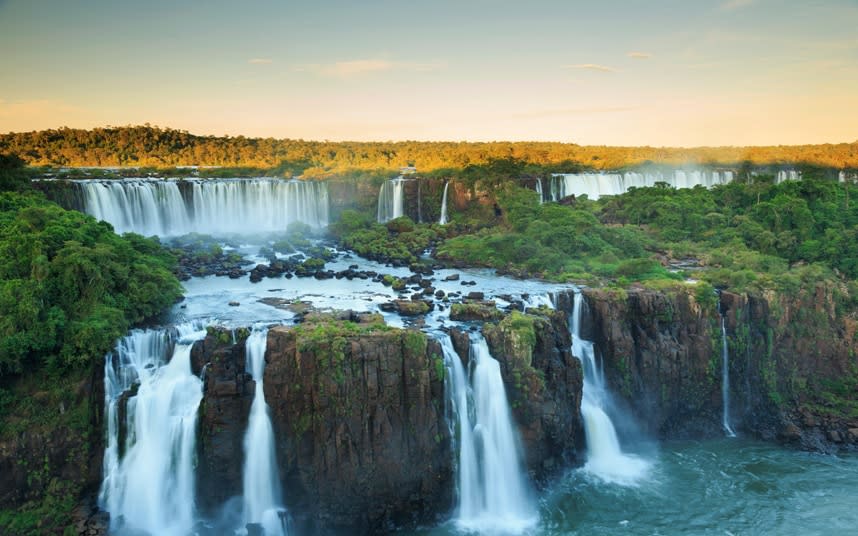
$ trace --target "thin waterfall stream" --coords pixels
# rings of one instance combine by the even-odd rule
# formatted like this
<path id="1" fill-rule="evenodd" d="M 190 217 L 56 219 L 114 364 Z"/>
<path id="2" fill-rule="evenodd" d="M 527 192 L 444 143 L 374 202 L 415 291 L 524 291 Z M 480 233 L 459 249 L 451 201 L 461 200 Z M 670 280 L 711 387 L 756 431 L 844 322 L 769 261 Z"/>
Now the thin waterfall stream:
<path id="1" fill-rule="evenodd" d="M 724 315 L 719 308 L 722 349 L 721 347 L 722 375 L 722 404 L 723 408 L 722 417 L 722 425 L 728 437 L 737 437 L 730 424 L 730 396 L 729 363 L 729 349 Z"/>
<path id="2" fill-rule="evenodd" d="M 271 422 L 269 408 L 265 400 L 263 384 L 268 327 L 255 327 L 246 340 L 246 367 L 255 383 L 255 390 L 244 441 L 245 459 L 243 482 L 244 488 L 243 498 L 245 523 L 257 523 L 262 526 L 265 536 L 284 536 L 286 532 L 285 517 L 279 473 L 276 458 L 273 428 Z"/>
<path id="3" fill-rule="evenodd" d="M 442 198 L 441 212 L 439 220 L 439 224 L 444 225 L 448 223 L 447 206 L 447 199 L 448 189 L 450 181 L 445 182 Z"/>

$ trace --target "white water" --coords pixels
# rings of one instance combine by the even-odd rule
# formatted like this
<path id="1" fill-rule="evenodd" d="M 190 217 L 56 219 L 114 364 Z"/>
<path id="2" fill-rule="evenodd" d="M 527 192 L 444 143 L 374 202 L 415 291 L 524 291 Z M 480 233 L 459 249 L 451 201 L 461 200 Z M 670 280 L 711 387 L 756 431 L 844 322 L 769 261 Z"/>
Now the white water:
<path id="1" fill-rule="evenodd" d="M 108 434 L 103 467 L 104 477 L 99 497 L 100 506 L 111 513 L 111 529 L 123 527 L 132 531 L 144 531 L 152 534 L 184 536 L 192 529 L 195 520 L 194 493 L 194 463 L 197 410 L 202 397 L 202 381 L 191 372 L 190 353 L 193 342 L 202 338 L 206 332 L 197 325 L 186 324 L 177 326 L 175 335 L 163 330 L 133 331 L 119 342 L 115 351 L 105 359 L 105 390 L 108 426 Z M 127 399 L 125 426 L 126 436 L 124 444 L 120 445 L 119 405 L 122 395 L 135 384 L 139 384 L 137 394 Z M 166 361 L 172 345 L 172 358 Z M 125 454 L 120 457 L 120 446 Z"/>
<path id="2" fill-rule="evenodd" d="M 555 202 L 571 195 L 579 196 L 587 195 L 589 199 L 597 199 L 602 196 L 622 194 L 630 188 L 650 187 L 659 182 L 664 182 L 675 188 L 692 188 L 699 185 L 709 188 L 719 184 L 725 184 L 733 181 L 734 175 L 732 171 L 676 170 L 666 174 L 659 172 L 643 173 L 637 172 L 615 173 L 591 173 L 557 174 L 552 175 L 550 179 L 550 199 Z"/>
<path id="3" fill-rule="evenodd" d="M 385 181 L 382 185 L 379 192 L 377 215 L 377 222 L 384 223 L 404 215 L 404 187 L 405 179 L 400 176 L 397 178 Z"/>
<path id="4" fill-rule="evenodd" d="M 98 219 L 110 222 L 118 233 L 133 232 L 148 236 L 177 236 L 189 233 L 220 234 L 284 231 L 290 223 L 299 222 L 318 228 L 327 227 L 329 210 L 327 183 L 322 182 L 257 178 L 253 179 L 168 180 L 152 179 L 131 179 L 107 181 L 88 180 L 76 182 L 83 191 L 84 211 Z"/>
<path id="5" fill-rule="evenodd" d="M 796 181 L 801 179 L 801 172 L 793 170 L 782 170 L 777 172 L 776 179 L 776 184 L 788 181 Z"/>
<path id="6" fill-rule="evenodd" d="M 452 411 L 451 432 L 459 431 L 457 439 L 458 453 L 458 506 L 455 522 L 460 529 L 479 532 L 520 533 L 538 522 L 538 515 L 529 492 L 524 474 L 519 442 L 506 396 L 498 362 L 491 356 L 485 341 L 482 337 L 472 334 L 470 350 L 470 382 L 458 356 L 453 349 L 449 336 L 443 335 L 440 340 L 448 372 L 447 389 Z"/>
<path id="7" fill-rule="evenodd" d="M 606 482 L 624 485 L 636 485 L 648 472 L 650 464 L 645 460 L 636 456 L 623 453 L 614 425 L 606 411 L 610 398 L 604 378 L 604 373 L 596 361 L 593 343 L 581 338 L 580 331 L 583 308 L 583 294 L 575 293 L 572 317 L 572 352 L 581 362 L 584 375 L 581 409 L 587 442 L 587 462 L 584 467 L 584 471 Z"/>
<path id="8" fill-rule="evenodd" d="M 447 196 L 449 184 L 448 180 L 445 184 L 443 192 L 441 209 L 441 213 L 439 221 L 439 224 L 444 225 L 448 223 L 447 210 Z"/>
<path id="9" fill-rule="evenodd" d="M 286 529 L 280 513 L 285 513 L 274 444 L 274 435 L 269 413 L 269 409 L 264 396 L 263 382 L 268 328 L 254 328 L 246 341 L 246 367 L 255 383 L 255 393 L 248 421 L 248 426 L 244 440 L 245 460 L 243 479 L 244 488 L 243 501 L 245 523 L 261 523 L 266 536 L 282 536 L 286 534 Z"/>
<path id="10" fill-rule="evenodd" d="M 722 352 L 721 351 L 722 361 L 722 404 L 723 408 L 722 419 L 722 424 L 726 434 L 730 437 L 735 437 L 736 435 L 730 424 L 729 416 L 730 412 L 729 374 L 729 353 L 724 316 L 721 313 L 721 320 Z"/>
<path id="11" fill-rule="evenodd" d="M 543 187 L 541 178 L 537 178 L 536 181 L 536 185 L 535 187 L 539 197 L 539 204 L 543 204 L 544 202 L 544 198 Z"/>

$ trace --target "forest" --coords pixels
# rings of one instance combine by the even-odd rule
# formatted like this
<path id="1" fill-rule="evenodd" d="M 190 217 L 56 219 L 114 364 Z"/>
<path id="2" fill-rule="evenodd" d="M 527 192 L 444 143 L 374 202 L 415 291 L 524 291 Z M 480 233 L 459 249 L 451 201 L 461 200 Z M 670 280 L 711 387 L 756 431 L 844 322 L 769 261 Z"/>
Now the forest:
<path id="1" fill-rule="evenodd" d="M 220 136 L 199 136 L 180 130 L 146 125 L 98 128 L 87 130 L 67 128 L 0 135 L 0 154 L 16 154 L 30 166 L 82 166 L 105 167 L 126 166 L 159 168 L 185 166 L 247 167 L 277 175 L 315 177 L 355 170 L 396 170 L 403 166 L 413 165 L 422 173 L 442 173 L 446 170 L 484 164 L 494 160 L 513 159 L 537 165 L 548 171 L 574 171 L 580 168 L 602 170 L 649 164 L 757 166 L 799 164 L 841 169 L 858 169 L 858 142 L 820 145 L 747 147 L 708 147 L 690 148 L 586 146 L 569 143 L 545 142 L 430 142 L 410 141 L 388 142 L 338 142 Z"/>

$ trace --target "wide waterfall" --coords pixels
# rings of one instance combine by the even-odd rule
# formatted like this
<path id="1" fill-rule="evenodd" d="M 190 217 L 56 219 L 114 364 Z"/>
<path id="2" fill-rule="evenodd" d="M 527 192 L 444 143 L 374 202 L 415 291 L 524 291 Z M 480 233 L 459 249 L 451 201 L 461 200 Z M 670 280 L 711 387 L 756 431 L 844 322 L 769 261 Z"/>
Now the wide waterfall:
<path id="1" fill-rule="evenodd" d="M 243 480 L 244 490 L 244 523 L 257 523 L 262 526 L 265 536 L 282 536 L 287 532 L 283 519 L 285 512 L 282 501 L 282 493 L 275 451 L 274 435 L 269 413 L 269 409 L 264 396 L 263 381 L 268 328 L 254 328 L 246 341 L 246 367 L 255 383 L 255 393 L 249 416 L 248 425 L 244 441 L 245 459 Z"/>
<path id="2" fill-rule="evenodd" d="M 447 209 L 447 200 L 448 188 L 451 181 L 446 181 L 444 187 L 442 198 L 441 213 L 440 215 L 439 224 L 444 225 L 448 222 Z"/>
<path id="3" fill-rule="evenodd" d="M 710 188 L 716 185 L 732 182 L 734 175 L 732 171 L 680 170 L 675 170 L 669 173 L 655 172 L 595 173 L 556 174 L 551 176 L 549 184 L 550 201 L 558 201 L 570 195 L 578 196 L 587 195 L 589 199 L 597 199 L 602 196 L 622 194 L 632 187 L 651 187 L 659 183 L 665 183 L 675 188 L 692 188 L 699 185 Z"/>
<path id="4" fill-rule="evenodd" d="M 383 183 L 379 192 L 377 215 L 377 222 L 384 223 L 404 215 L 404 184 L 406 180 L 401 176 L 394 179 L 388 180 Z"/>
<path id="5" fill-rule="evenodd" d="M 458 450 L 457 477 L 458 491 L 457 526 L 463 530 L 481 532 L 519 533 L 535 524 L 539 516 L 532 501 L 524 474 L 518 437 L 507 400 L 499 364 L 491 355 L 484 339 L 472 333 L 470 351 L 470 381 L 448 335 L 442 335 L 440 340 L 448 372 L 447 389 L 451 412 L 451 432 L 459 431 L 456 438 Z"/>
<path id="6" fill-rule="evenodd" d="M 796 181 L 801 179 L 801 172 L 794 170 L 781 170 L 777 172 L 775 180 L 777 184 L 779 184 L 788 181 Z"/>
<path id="7" fill-rule="evenodd" d="M 222 234 L 284 231 L 290 223 L 299 222 L 318 228 L 327 227 L 329 214 L 327 184 L 323 182 L 259 178 L 255 179 L 187 180 L 128 179 L 107 181 L 89 180 L 76 182 L 83 191 L 84 209 L 86 213 L 112 224 L 118 233 L 133 232 L 144 235 L 175 236 L 191 233 Z"/>
<path id="8" fill-rule="evenodd" d="M 202 381 L 191 372 L 190 353 L 193 342 L 206 335 L 199 325 L 184 324 L 172 331 L 158 330 L 133 331 L 119 342 L 115 351 L 107 356 L 105 367 L 105 390 L 108 433 L 103 465 L 103 481 L 99 497 L 100 506 L 111 514 L 111 529 L 125 528 L 130 532 L 141 531 L 149 534 L 185 536 L 190 532 L 195 522 L 194 465 L 197 413 L 202 396 Z M 124 423 L 119 420 L 123 403 L 126 409 Z M 133 385 L 139 385 L 135 395 L 132 391 Z"/>
<path id="9" fill-rule="evenodd" d="M 634 485 L 647 474 L 649 467 L 648 462 L 636 456 L 623 453 L 614 425 L 606 410 L 610 402 L 610 394 L 605 383 L 604 372 L 597 362 L 593 343 L 585 340 L 581 337 L 581 320 L 583 309 L 583 295 L 578 291 L 574 297 L 572 319 L 572 352 L 581 362 L 584 375 L 581 413 L 583 418 L 587 444 L 587 461 L 584 470 L 604 481 L 624 485 Z"/>
<path id="10" fill-rule="evenodd" d="M 722 425 L 726 433 L 730 437 L 735 437 L 735 433 L 730 424 L 730 401 L 729 366 L 729 350 L 724 315 L 719 309 L 721 328 L 721 335 L 722 349 L 721 353 L 722 361 L 722 404 L 723 408 L 722 415 Z"/>

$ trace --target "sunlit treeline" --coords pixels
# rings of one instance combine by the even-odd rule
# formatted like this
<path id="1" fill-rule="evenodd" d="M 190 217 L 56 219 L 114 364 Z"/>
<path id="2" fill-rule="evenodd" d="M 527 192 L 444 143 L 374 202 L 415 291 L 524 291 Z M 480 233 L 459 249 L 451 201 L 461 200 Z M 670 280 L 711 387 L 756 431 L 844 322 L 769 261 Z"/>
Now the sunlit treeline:
<path id="1" fill-rule="evenodd" d="M 702 164 L 739 165 L 746 163 L 756 165 L 797 163 L 839 168 L 858 168 L 858 142 L 850 143 L 794 146 L 678 148 L 585 146 L 553 142 L 328 142 L 266 138 L 199 136 L 184 131 L 147 126 L 99 128 L 88 130 L 66 128 L 0 135 L 0 153 L 16 154 L 32 165 L 77 166 L 250 166 L 264 168 L 280 168 L 285 172 L 304 172 L 310 175 L 354 169 L 394 169 L 411 164 L 424 172 L 446 168 L 460 168 L 473 164 L 483 164 L 492 160 L 513 158 L 542 165 L 599 169 L 613 169 L 650 163 L 677 165 Z"/>

